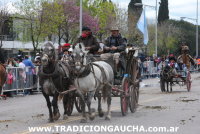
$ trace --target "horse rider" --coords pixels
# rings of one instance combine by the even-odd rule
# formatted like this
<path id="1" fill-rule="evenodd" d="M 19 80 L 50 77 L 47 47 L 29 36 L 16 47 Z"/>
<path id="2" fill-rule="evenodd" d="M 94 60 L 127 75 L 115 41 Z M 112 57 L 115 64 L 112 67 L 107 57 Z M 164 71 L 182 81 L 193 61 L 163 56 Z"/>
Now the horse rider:
<path id="1" fill-rule="evenodd" d="M 178 63 L 180 63 L 184 66 L 189 70 L 191 65 L 190 63 L 193 63 L 191 64 L 195 65 L 195 61 L 194 60 L 189 54 L 189 48 L 186 44 L 182 44 L 181 49 L 181 54 L 177 59 Z"/>
<path id="2" fill-rule="evenodd" d="M 120 59 L 120 52 L 121 52 L 125 51 L 126 45 L 126 43 L 120 33 L 118 27 L 113 27 L 110 29 L 111 35 L 105 40 L 104 53 L 100 55 L 102 56 L 100 56 L 102 60 L 106 60 L 110 58 L 111 57 L 113 57 L 113 60 L 115 61 L 114 70 L 116 74 L 118 70 L 118 67 Z"/>
<path id="3" fill-rule="evenodd" d="M 85 25 L 82 29 L 82 33 L 80 37 L 77 39 L 76 44 L 79 43 L 83 43 L 85 47 L 85 49 L 89 51 L 88 53 L 93 55 L 97 53 L 100 47 L 98 42 L 96 38 L 97 37 L 94 37 L 90 28 L 89 27 L 85 27 Z"/>

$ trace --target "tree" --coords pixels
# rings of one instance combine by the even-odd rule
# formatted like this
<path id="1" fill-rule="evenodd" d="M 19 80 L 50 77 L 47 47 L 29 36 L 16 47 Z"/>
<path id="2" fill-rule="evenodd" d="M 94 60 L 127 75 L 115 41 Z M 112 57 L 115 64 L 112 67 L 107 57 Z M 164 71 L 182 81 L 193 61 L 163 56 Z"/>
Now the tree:
<path id="1" fill-rule="evenodd" d="M 42 18 L 42 33 L 44 37 L 48 36 L 48 40 L 53 40 L 52 37 L 53 36 L 58 35 L 59 39 L 58 40 L 58 44 L 61 45 L 61 38 L 62 40 L 61 31 L 61 27 L 65 21 L 64 10 L 63 6 L 63 2 L 58 0 L 56 0 L 52 2 L 44 2 L 42 5 L 42 10 L 41 14 Z"/>
<path id="2" fill-rule="evenodd" d="M 97 34 L 101 40 L 106 36 L 108 35 L 108 32 L 110 28 L 114 25 L 120 25 L 118 24 L 117 23 L 116 17 L 117 13 L 117 8 L 115 4 L 110 1 L 104 0 L 95 0 L 97 1 L 91 0 L 84 0 L 84 4 L 83 4 L 85 9 L 89 11 L 91 15 L 97 17 L 99 21 L 99 30 Z"/>
<path id="3" fill-rule="evenodd" d="M 16 26 L 18 30 L 18 34 L 23 33 L 22 38 L 20 38 L 20 40 L 25 41 L 32 41 L 33 49 L 34 47 L 34 52 L 36 53 L 38 47 L 40 42 L 44 40 L 44 37 L 42 37 L 42 23 L 43 17 L 41 13 L 42 9 L 42 5 L 43 1 L 41 0 L 21 0 L 21 1 L 16 3 L 15 5 L 19 12 L 19 13 L 15 15 L 21 18 L 21 22 Z"/>
<path id="4" fill-rule="evenodd" d="M 8 13 L 5 8 L 1 8 L 0 11 L 0 50 L 3 44 L 2 45 L 2 41 L 4 37 L 3 38 L 4 29 L 6 22 L 7 21 L 8 21 L 10 17 Z"/>
<path id="5" fill-rule="evenodd" d="M 158 20 L 159 25 L 160 24 L 166 20 L 170 19 L 169 18 L 169 13 L 168 4 L 168 0 L 161 0 L 160 7 L 159 6 Z"/>
<path id="6" fill-rule="evenodd" d="M 69 42 L 74 43 L 77 38 L 77 36 L 79 33 L 79 23 L 80 7 L 75 4 L 77 4 L 76 2 L 72 0 L 69 0 L 63 3 L 63 4 L 65 19 L 65 21 L 62 26 L 63 39 L 66 41 L 64 42 Z M 95 17 L 91 16 L 89 12 L 84 10 L 83 11 L 83 25 L 86 26 L 90 27 L 95 34 L 98 30 L 99 32 L 99 21 L 97 17 Z"/>

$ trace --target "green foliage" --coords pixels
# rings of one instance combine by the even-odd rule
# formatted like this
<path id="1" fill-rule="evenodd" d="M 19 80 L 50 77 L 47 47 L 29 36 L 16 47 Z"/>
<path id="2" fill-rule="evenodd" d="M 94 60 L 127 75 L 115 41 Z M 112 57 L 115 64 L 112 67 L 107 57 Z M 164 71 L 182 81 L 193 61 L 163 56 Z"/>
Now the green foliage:
<path id="1" fill-rule="evenodd" d="M 58 28 L 64 23 L 65 19 L 64 13 L 63 6 L 62 4 L 57 1 L 59 0 L 55 0 L 55 1 L 51 3 L 45 2 L 43 3 L 42 7 L 43 9 L 41 15 L 42 19 L 41 17 L 42 27 L 42 33 L 44 37 L 51 35 L 57 35 L 58 33 Z"/>
<path id="2" fill-rule="evenodd" d="M 167 55 L 171 53 L 173 53 L 178 56 L 180 54 L 179 50 L 182 42 L 186 42 L 190 49 L 190 51 L 191 55 L 195 55 L 195 51 L 196 35 L 195 37 L 196 32 L 195 25 L 192 24 L 184 21 L 169 20 L 165 22 L 158 26 L 158 56 Z M 149 27 L 148 25 L 149 37 L 149 45 L 147 46 L 149 51 L 148 55 L 152 56 L 155 52 L 155 25 L 150 25 Z"/>
<path id="3" fill-rule="evenodd" d="M 85 9 L 86 9 L 93 15 L 91 16 L 95 16 L 98 17 L 99 21 L 100 29 L 98 33 L 99 35 L 108 34 L 108 29 L 114 24 L 112 23 L 116 21 L 116 5 L 114 3 L 103 0 L 94 0 L 96 1 L 90 0 L 84 0 L 84 4 L 83 4 Z"/>

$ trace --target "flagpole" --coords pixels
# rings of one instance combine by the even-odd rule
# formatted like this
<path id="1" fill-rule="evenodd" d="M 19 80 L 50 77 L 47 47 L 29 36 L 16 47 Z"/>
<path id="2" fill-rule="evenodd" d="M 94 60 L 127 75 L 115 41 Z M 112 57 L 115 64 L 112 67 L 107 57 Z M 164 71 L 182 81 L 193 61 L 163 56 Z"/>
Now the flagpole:
<path id="1" fill-rule="evenodd" d="M 82 30 L 82 0 L 80 0 L 80 19 L 79 30 L 81 36 Z"/>
<path id="2" fill-rule="evenodd" d="M 156 58 L 158 56 L 157 53 L 157 19 L 158 21 L 157 14 L 157 0 L 156 1 L 156 8 L 155 6 L 156 14 L 156 18 L 155 31 L 155 52 Z"/>

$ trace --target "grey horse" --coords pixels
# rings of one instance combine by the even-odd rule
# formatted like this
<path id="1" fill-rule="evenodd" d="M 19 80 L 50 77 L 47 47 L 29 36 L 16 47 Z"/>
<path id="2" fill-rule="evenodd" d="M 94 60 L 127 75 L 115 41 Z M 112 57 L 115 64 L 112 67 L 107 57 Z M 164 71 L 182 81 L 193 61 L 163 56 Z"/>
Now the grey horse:
<path id="1" fill-rule="evenodd" d="M 113 70 L 111 66 L 107 63 L 103 61 L 89 62 L 91 60 L 87 58 L 87 50 L 86 52 L 84 45 L 81 43 L 79 43 L 74 46 L 73 45 L 72 58 L 72 63 L 74 66 L 73 71 L 75 76 L 74 80 L 74 84 L 77 89 L 77 91 L 80 96 L 81 100 L 82 113 L 83 119 L 82 117 L 81 123 L 87 122 L 87 118 L 85 110 L 85 104 L 87 104 L 89 113 L 89 117 L 92 121 L 95 117 L 95 109 L 91 108 L 91 101 L 94 96 L 98 97 L 98 111 L 100 118 L 104 115 L 101 104 L 101 95 L 105 101 L 106 99 L 107 101 L 107 112 L 105 117 L 106 121 L 111 119 L 111 110 L 110 112 L 111 104 L 111 98 L 112 86 L 114 78 Z"/>
<path id="2" fill-rule="evenodd" d="M 59 119 L 60 115 L 57 102 L 58 102 L 59 97 L 61 92 L 69 89 L 69 86 L 71 82 L 69 78 L 70 72 L 68 67 L 61 62 L 57 60 L 56 55 L 55 49 L 52 43 L 50 42 L 46 42 L 42 47 L 41 52 L 42 50 L 41 62 L 41 66 L 39 70 L 39 75 L 40 83 L 42 90 L 43 96 L 45 97 L 49 111 L 49 121 L 52 122 Z M 64 109 L 64 119 L 67 119 L 67 95 L 64 95 L 63 101 Z M 50 100 L 50 96 L 52 96 L 53 97 L 52 102 Z M 53 110 L 52 112 L 52 108 L 53 106 Z"/>

